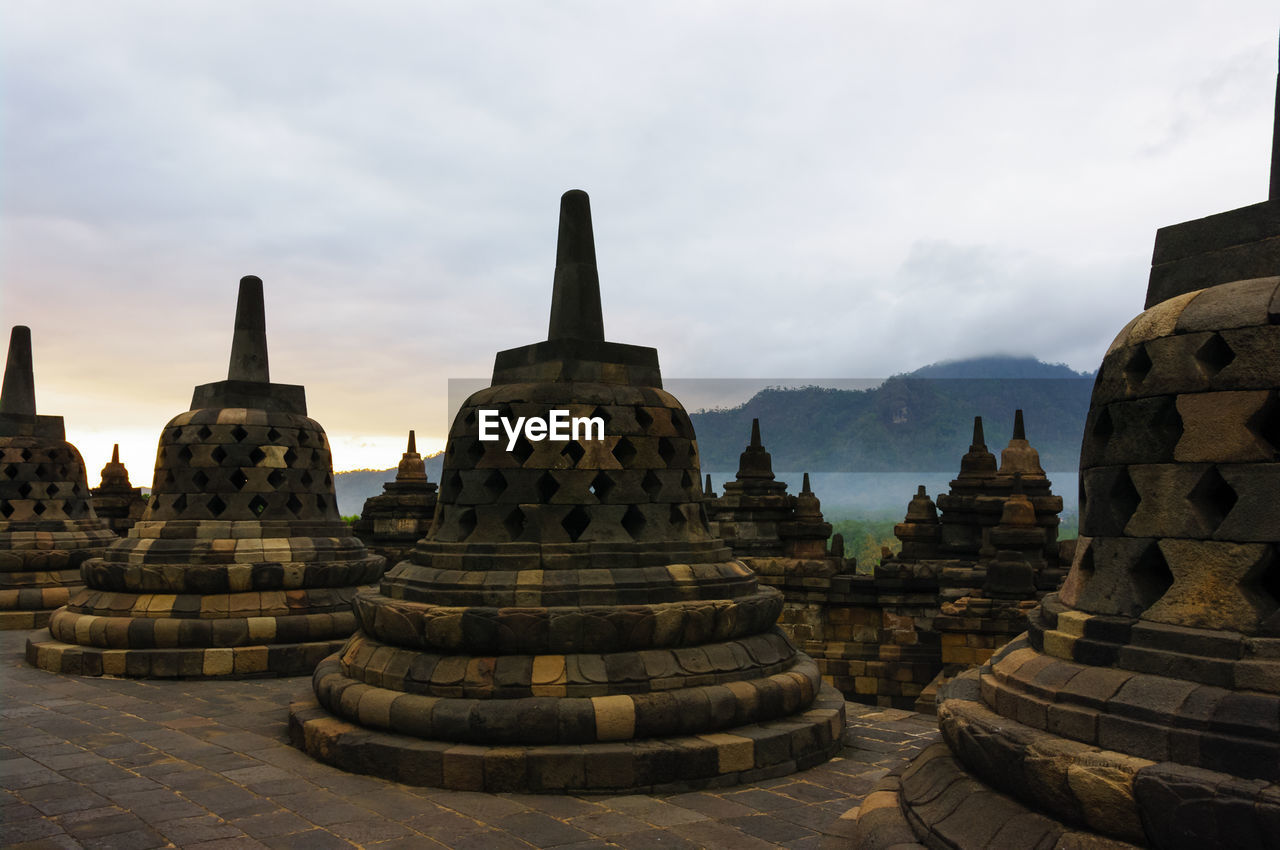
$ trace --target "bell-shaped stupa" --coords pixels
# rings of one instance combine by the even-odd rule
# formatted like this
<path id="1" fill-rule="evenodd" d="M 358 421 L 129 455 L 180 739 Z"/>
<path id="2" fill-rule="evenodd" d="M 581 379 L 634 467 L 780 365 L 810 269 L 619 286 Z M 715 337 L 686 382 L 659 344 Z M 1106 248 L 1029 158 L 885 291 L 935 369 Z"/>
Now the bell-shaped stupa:
<path id="1" fill-rule="evenodd" d="M 1271 198 L 1259 204 L 1162 228 L 1156 236 L 1145 310 L 1122 329 L 1106 352 L 1095 382 L 1080 455 L 1080 539 L 1064 585 L 1028 614 L 1028 631 L 995 654 L 985 666 L 965 672 L 938 690 L 938 715 L 944 743 L 928 748 L 898 777 L 891 777 L 861 805 L 854 846 L 869 848 L 916 846 L 963 848 L 1024 847 L 1277 848 L 1280 840 L 1280 96 L 1278 87 Z M 1014 532 L 1032 529 L 1031 511 L 1023 504 L 1006 512 L 995 579 L 1015 596 L 1029 588 L 1028 565 L 1019 561 Z"/>
<path id="2" fill-rule="evenodd" d="M 124 536 L 142 516 L 148 502 L 141 489 L 132 486 L 127 468 L 120 460 L 119 445 L 115 443 L 111 460 L 102 468 L 100 485 L 92 490 L 94 508 L 97 514 L 117 535 Z"/>
<path id="3" fill-rule="evenodd" d="M 100 554 L 117 536 L 94 514 L 83 459 L 75 446 L 66 441 L 62 416 L 36 415 L 30 329 L 22 325 L 12 329 L 0 399 L 0 629 L 35 629 L 46 625 L 53 611 L 68 600 L 71 588 L 81 585 L 81 562 Z"/>
<path id="4" fill-rule="evenodd" d="M 435 510 L 437 499 L 437 484 L 429 482 L 423 457 L 417 452 L 415 434 L 411 429 L 408 438 L 408 444 L 400 462 L 394 480 L 384 484 L 383 493 L 366 499 L 359 519 L 352 526 L 353 533 L 372 551 L 384 557 L 389 565 L 394 565 L 408 556 L 417 541 L 427 535 Z"/>
<path id="5" fill-rule="evenodd" d="M 576 189 L 563 196 L 548 340 L 497 353 L 492 384 L 464 401 L 449 433 L 436 518 L 429 535 L 355 605 L 361 629 L 341 652 L 323 661 L 314 674 L 315 701 L 291 708 L 291 737 L 311 755 L 345 769 L 412 783 L 478 790 L 617 792 L 721 784 L 786 773 L 826 760 L 840 745 L 844 700 L 820 681 L 817 667 L 775 627 L 783 601 L 707 530 L 694 429 L 680 402 L 662 389 L 656 350 L 605 341 L 588 197 Z"/>
<path id="6" fill-rule="evenodd" d="M 28 641 L 27 660 L 43 669 L 87 675 L 180 677 L 306 674 L 356 629 L 351 604 L 358 586 L 376 582 L 385 564 L 353 537 L 336 510 L 329 443 L 321 426 L 306 416 L 304 387 L 269 382 L 262 283 L 256 276 L 241 280 L 228 380 L 195 387 L 191 409 L 171 420 L 161 434 L 150 504 L 128 535 L 82 567 L 86 586 L 49 620 L 50 637 Z"/>

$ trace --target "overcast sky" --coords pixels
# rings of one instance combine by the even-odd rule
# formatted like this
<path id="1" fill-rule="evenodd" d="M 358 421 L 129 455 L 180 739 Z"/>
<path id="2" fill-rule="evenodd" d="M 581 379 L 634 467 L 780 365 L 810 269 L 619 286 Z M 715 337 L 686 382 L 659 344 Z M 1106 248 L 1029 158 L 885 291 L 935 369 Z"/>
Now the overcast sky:
<path id="1" fill-rule="evenodd" d="M 1155 228 L 1265 199 L 1280 17 L 1272 0 L 1220 2 L 573 2 L 5 2 L 0 35 L 3 140 L 0 163 L 0 316 L 33 329 L 38 410 L 63 416 L 96 481 L 115 440 L 136 484 L 149 485 L 159 429 L 189 405 L 192 386 L 225 377 L 238 278 L 251 273 L 264 278 L 273 380 L 306 385 L 311 415 L 328 430 L 338 469 L 394 466 L 411 426 L 425 450 L 442 447 L 448 379 L 489 375 L 495 351 L 546 338 L 559 194 L 574 187 L 591 193 L 608 339 L 657 346 L 666 376 L 690 378 L 878 378 L 948 358 L 1013 352 L 1093 370 L 1113 335 L 1142 307 Z"/>

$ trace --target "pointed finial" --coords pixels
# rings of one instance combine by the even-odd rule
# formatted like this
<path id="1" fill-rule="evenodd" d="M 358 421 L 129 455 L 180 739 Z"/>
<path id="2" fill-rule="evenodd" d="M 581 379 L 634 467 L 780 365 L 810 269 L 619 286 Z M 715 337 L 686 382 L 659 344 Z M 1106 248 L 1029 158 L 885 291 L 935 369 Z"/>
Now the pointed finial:
<path id="1" fill-rule="evenodd" d="M 749 443 L 750 447 L 762 447 L 762 443 L 760 430 L 759 419 L 753 417 L 751 438 Z"/>
<path id="2" fill-rule="evenodd" d="M 704 495 L 713 496 L 715 492 L 713 488 L 712 481 L 710 473 L 706 473 L 705 480 Z"/>
<path id="3" fill-rule="evenodd" d="M 580 190 L 571 190 L 563 194 L 561 201 L 556 262 L 548 340 L 567 339 L 603 341 L 604 337 L 599 281 L 589 200 L 588 195 Z"/>
<path id="4" fill-rule="evenodd" d="M 812 492 L 810 485 L 810 480 L 809 473 L 805 472 L 803 475 L 802 491 L 801 492 L 805 494 L 811 494 Z"/>
<path id="5" fill-rule="evenodd" d="M 32 416 L 36 414 L 30 328 L 18 325 L 12 328 L 2 388 L 0 392 L 0 413 Z"/>
<path id="6" fill-rule="evenodd" d="M 228 376 L 228 380 L 234 380 L 267 383 L 269 379 L 268 357 L 265 324 L 265 315 L 262 280 L 251 275 L 241 278 L 240 283 Z"/>
<path id="7" fill-rule="evenodd" d="M 982 416 L 975 416 L 974 419 L 972 443 L 970 449 L 972 451 L 980 449 L 985 449 L 985 443 L 982 420 Z"/>
<path id="8" fill-rule="evenodd" d="M 1273 201 L 1280 200 L 1280 68 L 1278 68 L 1275 102 L 1273 117 L 1273 141 L 1270 176 L 1269 199 Z"/>
<path id="9" fill-rule="evenodd" d="M 416 446 L 415 431 L 411 429 L 408 433 L 408 440 L 406 453 L 417 453 Z"/>
<path id="10" fill-rule="evenodd" d="M 1023 415 L 1023 409 L 1017 409 L 1015 413 L 1015 420 L 1012 440 L 1026 440 Z"/>
<path id="11" fill-rule="evenodd" d="M 119 463 L 119 447 L 118 443 L 114 443 L 113 447 L 111 463 L 115 464 Z"/>
<path id="12" fill-rule="evenodd" d="M 925 485 L 918 485 L 917 496 L 927 498 L 927 493 Z"/>

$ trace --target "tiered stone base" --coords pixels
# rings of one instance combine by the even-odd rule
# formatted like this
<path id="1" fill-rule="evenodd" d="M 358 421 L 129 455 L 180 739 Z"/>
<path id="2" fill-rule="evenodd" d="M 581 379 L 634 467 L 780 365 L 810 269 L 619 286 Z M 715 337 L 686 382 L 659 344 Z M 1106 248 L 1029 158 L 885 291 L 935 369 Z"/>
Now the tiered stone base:
<path id="1" fill-rule="evenodd" d="M 27 641 L 26 656 L 28 663 L 48 671 L 75 675 L 162 678 L 238 678 L 264 676 L 294 676 L 310 674 L 321 660 L 340 648 L 346 642 L 344 638 L 287 644 L 271 644 L 208 648 L 176 648 L 110 649 L 64 643 L 55 639 L 38 640 L 33 638 Z"/>
<path id="2" fill-rule="evenodd" d="M 65 520 L 56 523 L 58 530 L 21 530 L 18 523 L 10 523 L 10 528 L 0 533 L 0 629 L 34 629 L 46 626 L 53 611 L 67 603 L 72 592 L 84 585 L 80 566 L 86 560 L 100 556 L 108 544 L 116 540 L 115 535 L 95 520 Z"/>
<path id="3" fill-rule="evenodd" d="M 742 725 L 715 733 L 573 745 L 528 745 L 490 746 L 421 739 L 391 732 L 373 730 L 336 718 L 313 700 L 290 706 L 290 736 L 293 743 L 315 758 L 342 769 L 408 784 L 487 792 L 577 793 L 663 793 L 757 781 L 808 768 L 827 760 L 839 751 L 845 719 L 844 698 L 830 686 L 823 686 L 808 710 L 783 719 Z M 361 721 L 402 715 L 396 703 L 413 699 L 414 695 L 398 693 L 383 703 L 373 688 L 352 693 Z M 412 724 L 414 716 L 404 716 L 403 723 Z M 430 715 L 420 718 L 429 725 Z"/>

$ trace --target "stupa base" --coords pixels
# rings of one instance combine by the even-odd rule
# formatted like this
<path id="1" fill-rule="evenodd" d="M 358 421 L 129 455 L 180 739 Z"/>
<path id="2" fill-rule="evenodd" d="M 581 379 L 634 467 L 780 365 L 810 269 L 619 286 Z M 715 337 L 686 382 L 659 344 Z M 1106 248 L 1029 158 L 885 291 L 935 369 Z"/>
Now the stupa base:
<path id="1" fill-rule="evenodd" d="M 337 718 L 313 700 L 291 704 L 289 724 L 292 743 L 316 759 L 349 772 L 372 775 L 401 783 L 470 791 L 544 793 L 671 793 L 709 787 L 722 787 L 785 775 L 820 764 L 839 752 L 845 721 L 844 697 L 825 684 L 809 709 L 786 718 L 700 735 L 577 745 L 488 746 L 427 740 L 388 732 L 374 731 Z"/>
<path id="2" fill-rule="evenodd" d="M 67 604 L 72 591 L 79 590 L 80 586 L 46 586 L 0 591 L 0 630 L 29 630 L 43 628 L 47 626 L 54 611 Z"/>
<path id="3" fill-rule="evenodd" d="M 850 846 L 861 850 L 923 850 L 927 847 L 974 848 L 1035 848 L 1046 850 L 1085 848 L 1092 850 L 1136 850 L 1136 845 L 1076 829 L 1032 809 L 970 776 L 944 743 L 936 744 L 921 752 L 904 771 L 886 776 L 860 806 L 843 815 L 837 831 L 851 839 Z"/>
<path id="4" fill-rule="evenodd" d="M 42 639 L 34 637 L 27 641 L 26 660 L 32 665 L 51 672 L 87 676 L 114 676 L 136 678 L 240 678 L 310 675 L 320 661 L 342 648 L 347 638 L 300 643 L 255 645 L 220 648 L 159 648 L 109 649 L 65 643 L 49 637 Z"/>

